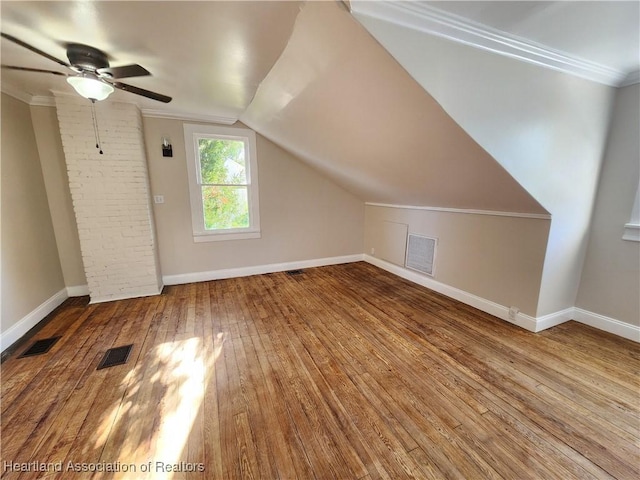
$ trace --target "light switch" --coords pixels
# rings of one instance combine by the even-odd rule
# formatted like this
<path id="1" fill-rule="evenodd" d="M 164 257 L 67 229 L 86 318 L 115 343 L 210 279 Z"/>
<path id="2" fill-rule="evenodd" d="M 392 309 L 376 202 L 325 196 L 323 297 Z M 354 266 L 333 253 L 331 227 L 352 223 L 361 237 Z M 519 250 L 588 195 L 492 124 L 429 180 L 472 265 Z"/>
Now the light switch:
<path id="1" fill-rule="evenodd" d="M 157 204 L 163 204 L 164 202 L 164 196 L 162 195 L 154 195 L 154 203 Z"/>

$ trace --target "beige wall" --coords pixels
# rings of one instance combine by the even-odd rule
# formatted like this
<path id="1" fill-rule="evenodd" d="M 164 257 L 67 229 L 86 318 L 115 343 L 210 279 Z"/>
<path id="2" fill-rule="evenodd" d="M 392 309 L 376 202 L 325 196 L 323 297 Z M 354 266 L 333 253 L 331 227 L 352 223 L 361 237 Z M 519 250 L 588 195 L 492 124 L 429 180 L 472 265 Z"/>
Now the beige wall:
<path id="1" fill-rule="evenodd" d="M 62 270 L 66 286 L 70 287 L 83 286 L 87 284 L 83 265 L 77 226 L 70 194 L 66 163 L 61 141 L 56 109 L 53 107 L 31 106 L 31 114 L 47 195 Z"/>
<path id="2" fill-rule="evenodd" d="M 183 121 L 144 117 L 144 130 L 152 191 L 152 195 L 164 195 L 165 204 L 154 204 L 154 211 L 162 272 L 164 276 L 323 258 L 362 253 L 364 206 L 362 202 L 259 134 L 257 140 L 260 199 L 260 214 L 262 235 L 260 239 L 193 243 L 184 140 Z M 163 135 L 171 139 L 174 154 L 172 158 L 161 157 L 161 144 Z"/>
<path id="3" fill-rule="evenodd" d="M 2 143 L 1 148 L 1 213 L 2 219 L 1 246 L 2 306 L 0 326 L 4 333 L 33 310 L 65 287 L 56 244 L 32 123 L 29 106 L 2 93 L 1 106 Z"/>
<path id="4" fill-rule="evenodd" d="M 408 225 L 408 232 L 439 239 L 434 267 L 434 280 L 507 307 L 514 306 L 527 315 L 535 316 L 549 225 L 549 220 L 495 216 L 372 206 L 366 206 L 365 236 L 365 253 L 384 257 L 390 254 L 402 260 L 403 253 L 380 251 L 390 247 L 386 237 L 384 221 Z"/>
<path id="5" fill-rule="evenodd" d="M 629 222 L 639 181 L 640 169 L 640 140 L 638 134 L 640 130 L 640 84 L 618 89 L 612 123 L 597 195 L 588 248 L 576 306 L 589 311 L 635 325 L 640 325 L 640 243 L 622 240 L 625 223 Z"/>
<path id="6" fill-rule="evenodd" d="M 587 244 L 587 236 L 615 89 L 576 77 L 367 17 L 357 17 L 361 22 L 391 53 L 406 70 L 438 101 L 457 123 L 503 166 L 552 216 L 552 221 L 537 312 L 539 317 L 573 307 L 575 303 Z"/>

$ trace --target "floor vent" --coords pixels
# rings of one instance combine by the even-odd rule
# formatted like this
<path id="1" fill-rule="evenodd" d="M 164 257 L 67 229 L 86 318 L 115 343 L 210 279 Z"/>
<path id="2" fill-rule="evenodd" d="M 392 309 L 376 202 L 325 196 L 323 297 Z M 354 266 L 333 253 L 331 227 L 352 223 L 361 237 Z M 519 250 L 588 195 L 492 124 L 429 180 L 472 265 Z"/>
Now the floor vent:
<path id="1" fill-rule="evenodd" d="M 408 236 L 405 266 L 410 269 L 433 276 L 434 272 L 434 265 L 437 239 L 413 234 L 409 234 Z"/>
<path id="2" fill-rule="evenodd" d="M 52 347 L 61 337 L 59 335 L 58 337 L 54 337 L 35 341 L 30 347 L 21 354 L 18 358 L 28 357 L 43 354 L 48 352 Z"/>
<path id="3" fill-rule="evenodd" d="M 290 270 L 285 272 L 287 275 L 292 276 L 299 275 L 303 273 L 303 270 L 299 269 L 294 269 L 296 270 Z"/>
<path id="4" fill-rule="evenodd" d="M 133 346 L 133 344 L 128 345 L 110 349 L 106 352 L 102 360 L 98 366 L 97 370 L 114 366 L 124 364 L 128 361 L 129 356 Z"/>

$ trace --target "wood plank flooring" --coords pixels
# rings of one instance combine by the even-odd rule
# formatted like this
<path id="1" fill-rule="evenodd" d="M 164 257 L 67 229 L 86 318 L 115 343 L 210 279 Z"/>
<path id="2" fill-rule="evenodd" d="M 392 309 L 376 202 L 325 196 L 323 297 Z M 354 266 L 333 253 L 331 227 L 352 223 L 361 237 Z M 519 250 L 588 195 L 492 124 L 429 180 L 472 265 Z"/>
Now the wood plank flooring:
<path id="1" fill-rule="evenodd" d="M 20 348 L 2 364 L 1 442 L 3 479 L 114 479 L 408 479 L 635 479 L 640 477 L 640 345 L 573 322 L 534 335 L 364 263 L 307 269 L 300 275 L 275 274 L 168 287 L 161 296 L 91 305 L 70 298 L 33 339 L 63 336 L 46 355 L 19 359 Z M 96 371 L 97 366 L 107 348 L 135 343 L 128 364 Z M 40 471 L 18 472 L 15 463 Z M 121 470 L 117 472 L 91 472 L 96 468 Z"/>

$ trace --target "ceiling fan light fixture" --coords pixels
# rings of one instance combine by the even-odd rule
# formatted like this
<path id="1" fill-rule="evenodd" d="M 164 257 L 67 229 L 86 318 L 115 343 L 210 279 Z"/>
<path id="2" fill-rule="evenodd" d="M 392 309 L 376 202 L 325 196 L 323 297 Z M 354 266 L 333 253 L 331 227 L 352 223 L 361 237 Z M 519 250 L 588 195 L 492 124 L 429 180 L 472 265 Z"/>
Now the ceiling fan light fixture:
<path id="1" fill-rule="evenodd" d="M 72 77 L 57 71 L 6 65 L 0 65 L 4 69 L 43 73 L 66 76 L 69 84 L 83 97 L 89 99 L 94 103 L 105 99 L 117 89 L 164 103 L 168 103 L 172 101 L 171 97 L 113 80 L 134 77 L 151 76 L 150 72 L 138 64 L 110 67 L 107 54 L 96 48 L 87 45 L 71 43 L 66 45 L 66 52 L 69 63 L 61 60 L 38 49 L 19 39 L 0 31 L 0 36 L 30 51 L 73 71 Z"/>
<path id="2" fill-rule="evenodd" d="M 96 101 L 101 101 L 106 99 L 110 94 L 114 92 L 114 88 L 107 83 L 95 78 L 84 75 L 85 76 L 75 76 L 67 77 L 67 82 L 75 89 L 77 93 L 85 98 Z"/>

